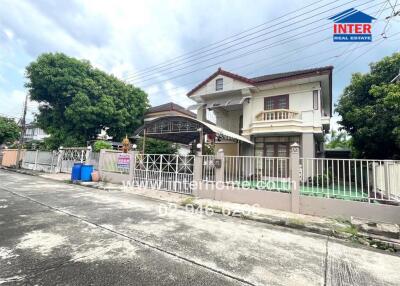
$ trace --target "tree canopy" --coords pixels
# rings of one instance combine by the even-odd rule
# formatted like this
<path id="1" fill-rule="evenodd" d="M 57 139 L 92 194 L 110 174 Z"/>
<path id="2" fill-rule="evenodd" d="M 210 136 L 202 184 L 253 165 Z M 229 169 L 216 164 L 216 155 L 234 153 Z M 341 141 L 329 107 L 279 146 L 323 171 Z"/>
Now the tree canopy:
<path id="1" fill-rule="evenodd" d="M 375 158 L 382 159 L 389 158 L 396 159 L 400 158 L 400 82 L 390 82 L 399 72 L 400 66 L 400 53 L 396 53 L 391 56 L 385 57 L 380 61 L 370 65 L 370 72 L 365 74 L 357 73 L 353 74 L 350 85 L 346 87 L 336 106 L 336 111 L 343 118 L 339 122 L 352 138 L 352 146 L 354 147 L 355 155 L 362 158 Z"/>
<path id="2" fill-rule="evenodd" d="M 119 80 L 115 77 L 95 68 L 87 61 L 73 58 L 61 53 L 45 53 L 40 56 L 26 68 L 27 80 L 26 86 L 29 90 L 31 100 L 40 102 L 39 112 L 36 116 L 36 120 L 39 126 L 52 136 L 46 139 L 51 147 L 86 145 L 87 141 L 95 139 L 102 129 L 107 128 L 107 134 L 117 141 L 121 140 L 126 135 L 131 133 L 140 126 L 144 112 L 149 107 L 147 94 L 140 89 Z"/>
<path id="3" fill-rule="evenodd" d="M 11 144 L 15 142 L 19 137 L 20 133 L 20 129 L 18 125 L 14 120 L 14 119 L 1 116 L 0 117 L 0 144 Z"/>
<path id="4" fill-rule="evenodd" d="M 146 138 L 145 141 L 145 153 L 148 154 L 176 154 L 178 150 L 176 144 L 167 141 L 155 139 L 153 138 Z M 143 139 L 140 139 L 137 145 L 137 150 L 142 150 L 143 146 Z"/>
<path id="5" fill-rule="evenodd" d="M 336 130 L 332 130 L 328 139 L 328 141 L 325 145 L 325 147 L 330 149 L 341 148 L 350 148 L 351 146 L 351 141 L 348 137 L 346 132 L 337 132 Z"/>

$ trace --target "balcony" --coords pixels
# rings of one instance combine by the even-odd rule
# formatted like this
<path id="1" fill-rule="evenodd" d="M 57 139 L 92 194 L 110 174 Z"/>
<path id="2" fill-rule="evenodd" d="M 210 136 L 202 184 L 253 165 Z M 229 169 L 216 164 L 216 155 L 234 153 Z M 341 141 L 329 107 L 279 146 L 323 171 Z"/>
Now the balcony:
<path id="1" fill-rule="evenodd" d="M 310 115 L 306 112 L 302 113 L 286 109 L 276 109 L 274 110 L 268 110 L 262 111 L 255 116 L 253 121 L 250 123 L 248 128 L 244 128 L 242 134 L 243 136 L 247 136 L 266 133 L 281 133 L 316 132 L 320 132 L 322 126 L 314 126 L 313 121 L 312 110 Z"/>
<path id="2" fill-rule="evenodd" d="M 295 119 L 299 117 L 299 113 L 294 111 L 292 111 L 285 109 L 277 109 L 273 110 L 266 110 L 261 112 L 256 115 L 256 120 L 259 121 L 275 121 L 291 119 Z"/>

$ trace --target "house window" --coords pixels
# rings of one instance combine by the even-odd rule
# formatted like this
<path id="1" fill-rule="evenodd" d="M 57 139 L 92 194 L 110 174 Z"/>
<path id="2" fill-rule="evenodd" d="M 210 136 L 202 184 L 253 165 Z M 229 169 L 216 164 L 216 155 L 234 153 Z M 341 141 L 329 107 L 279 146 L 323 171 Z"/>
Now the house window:
<path id="1" fill-rule="evenodd" d="M 224 90 L 223 89 L 223 78 L 218 78 L 220 79 L 216 79 L 216 91 Z"/>
<path id="2" fill-rule="evenodd" d="M 264 99 L 264 110 L 283 109 L 289 109 L 289 95 L 287 94 L 285 95 L 281 95 L 277 96 L 267 97 Z"/>
<path id="3" fill-rule="evenodd" d="M 318 97 L 319 93 L 318 90 L 313 90 L 313 108 L 314 110 L 318 110 L 318 99 L 319 95 Z"/>

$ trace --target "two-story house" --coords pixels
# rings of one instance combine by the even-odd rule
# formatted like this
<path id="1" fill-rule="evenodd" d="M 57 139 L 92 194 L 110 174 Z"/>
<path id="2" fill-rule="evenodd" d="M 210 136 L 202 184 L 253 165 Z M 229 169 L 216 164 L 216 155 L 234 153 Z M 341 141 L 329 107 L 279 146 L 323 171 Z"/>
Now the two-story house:
<path id="1" fill-rule="evenodd" d="M 250 139 L 255 145 L 236 143 L 238 148 L 228 148 L 231 155 L 246 155 L 287 157 L 289 153 L 289 145 L 295 142 L 299 143 L 301 147 L 301 156 L 306 157 L 315 157 L 320 156 L 323 147 L 322 140 L 324 132 L 329 131 L 330 119 L 332 115 L 332 66 L 260 76 L 252 79 L 228 72 L 220 68 L 188 93 L 188 97 L 197 102 L 197 119 L 204 121 L 207 117 L 208 112 L 214 113 L 216 120 L 216 125 Z M 221 143 L 221 147 L 225 149 L 226 143 Z"/>
<path id="2" fill-rule="evenodd" d="M 36 126 L 36 124 L 32 123 L 28 124 L 27 123 L 24 135 L 24 139 L 26 142 L 31 141 L 42 141 L 46 138 L 50 136 L 49 135 L 45 133 L 42 129 Z"/>

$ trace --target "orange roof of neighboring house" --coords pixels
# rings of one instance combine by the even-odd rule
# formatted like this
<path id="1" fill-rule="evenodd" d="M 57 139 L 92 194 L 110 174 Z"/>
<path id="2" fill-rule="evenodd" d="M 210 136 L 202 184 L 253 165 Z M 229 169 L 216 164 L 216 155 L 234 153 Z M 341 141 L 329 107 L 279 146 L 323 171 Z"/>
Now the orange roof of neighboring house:
<path id="1" fill-rule="evenodd" d="M 252 78 L 248 78 L 223 70 L 220 68 L 214 73 L 194 88 L 186 95 L 190 96 L 202 87 L 204 86 L 216 76 L 219 75 L 223 75 L 234 79 L 240 81 L 253 85 L 257 85 L 271 83 L 281 81 L 290 80 L 307 77 L 315 75 L 323 74 L 327 72 L 329 73 L 333 70 L 333 66 L 327 66 L 323 67 L 308 69 L 279 73 L 267 75 Z"/>

